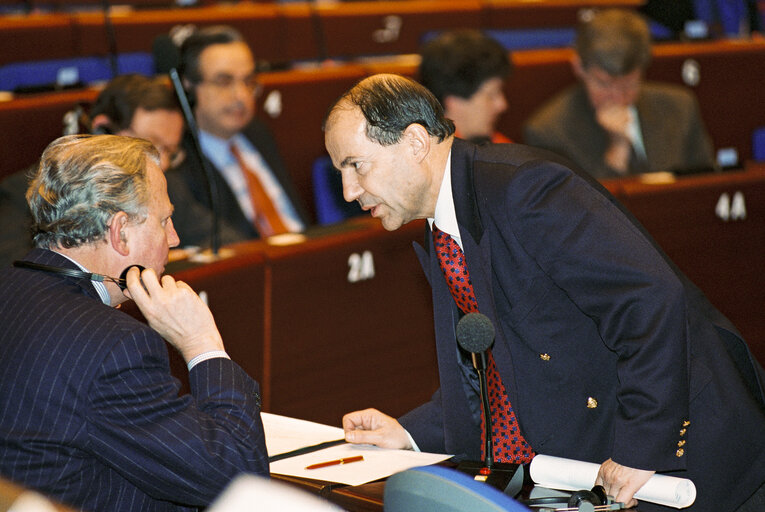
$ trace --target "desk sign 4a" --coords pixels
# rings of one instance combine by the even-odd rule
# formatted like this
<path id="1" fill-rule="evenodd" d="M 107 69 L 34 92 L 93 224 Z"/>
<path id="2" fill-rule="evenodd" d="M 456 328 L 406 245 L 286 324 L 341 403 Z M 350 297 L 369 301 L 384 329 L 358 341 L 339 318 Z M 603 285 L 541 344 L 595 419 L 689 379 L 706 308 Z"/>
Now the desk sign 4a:
<path id="1" fill-rule="evenodd" d="M 728 193 L 722 193 L 717 202 L 715 209 L 715 214 L 725 222 L 739 220 L 745 220 L 747 215 L 745 201 L 742 191 L 738 191 L 733 194 L 732 200 Z"/>

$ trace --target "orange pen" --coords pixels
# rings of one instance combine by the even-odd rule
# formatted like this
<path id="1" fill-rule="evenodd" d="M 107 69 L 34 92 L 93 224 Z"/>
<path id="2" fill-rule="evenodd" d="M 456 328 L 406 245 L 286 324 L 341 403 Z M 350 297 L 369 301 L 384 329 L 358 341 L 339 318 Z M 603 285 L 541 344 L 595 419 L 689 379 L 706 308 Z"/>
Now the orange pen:
<path id="1" fill-rule="evenodd" d="M 346 464 L 360 461 L 364 461 L 363 456 L 359 455 L 359 456 L 348 457 L 335 460 L 318 463 L 310 465 L 305 468 L 307 470 L 317 469 L 330 466 Z"/>

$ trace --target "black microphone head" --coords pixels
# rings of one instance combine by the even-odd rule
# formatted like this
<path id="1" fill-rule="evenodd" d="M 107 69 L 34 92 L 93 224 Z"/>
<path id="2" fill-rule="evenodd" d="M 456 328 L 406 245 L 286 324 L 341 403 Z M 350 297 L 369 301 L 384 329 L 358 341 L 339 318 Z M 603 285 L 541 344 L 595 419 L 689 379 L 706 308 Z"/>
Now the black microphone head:
<path id="1" fill-rule="evenodd" d="M 138 267 L 139 273 L 146 269 L 144 266 L 135 264 L 137 265 L 131 265 L 125 268 L 120 275 L 117 281 L 119 288 L 124 291 L 127 288 L 126 277 L 129 270 L 134 267 Z"/>
<path id="2" fill-rule="evenodd" d="M 155 37 L 152 46 L 152 55 L 156 74 L 167 74 L 172 69 L 177 69 L 180 63 L 180 51 L 178 47 L 170 36 L 166 34 L 161 34 Z"/>
<path id="3" fill-rule="evenodd" d="M 462 348 L 473 353 L 480 353 L 484 352 L 490 347 L 494 340 L 495 334 L 495 330 L 489 318 L 480 313 L 468 313 L 457 323 L 456 333 L 457 341 Z"/>

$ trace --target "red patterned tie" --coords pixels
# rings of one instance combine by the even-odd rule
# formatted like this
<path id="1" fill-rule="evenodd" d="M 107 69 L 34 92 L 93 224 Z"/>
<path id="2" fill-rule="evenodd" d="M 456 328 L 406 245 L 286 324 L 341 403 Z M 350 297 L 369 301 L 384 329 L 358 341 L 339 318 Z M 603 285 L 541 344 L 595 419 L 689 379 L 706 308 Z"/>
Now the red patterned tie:
<path id="1" fill-rule="evenodd" d="M 535 454 L 520 432 L 516 416 L 513 410 L 495 363 L 492 353 L 488 350 L 487 384 L 493 428 L 493 440 L 494 460 L 498 462 L 529 463 Z M 451 236 L 443 232 L 433 225 L 434 242 L 438 260 L 452 295 L 458 307 L 465 313 L 478 312 L 477 302 L 467 268 L 463 251 Z M 483 415 L 481 415 L 481 457 L 484 458 L 485 435 L 486 429 Z"/>

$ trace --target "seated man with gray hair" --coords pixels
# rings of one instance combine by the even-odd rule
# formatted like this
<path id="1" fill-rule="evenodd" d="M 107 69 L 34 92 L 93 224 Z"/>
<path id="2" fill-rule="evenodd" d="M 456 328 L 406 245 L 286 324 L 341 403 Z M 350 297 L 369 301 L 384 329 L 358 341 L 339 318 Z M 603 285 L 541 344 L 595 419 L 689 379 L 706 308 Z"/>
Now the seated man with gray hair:
<path id="1" fill-rule="evenodd" d="M 210 310 L 187 284 L 162 275 L 170 248 L 180 243 L 172 222 L 173 207 L 169 200 L 157 150 L 147 140 L 109 135 L 60 137 L 46 148 L 26 195 L 34 221 L 34 250 L 0 275 L 0 375 L 0 475 L 83 510 L 189 510 L 207 506 L 238 473 L 269 474 L 262 420 L 258 384 L 228 358 Z M 179 382 L 171 376 L 165 339 L 180 352 L 188 366 L 191 395 L 179 396 Z M 116 308 L 131 297 L 149 322 L 147 326 Z"/>

